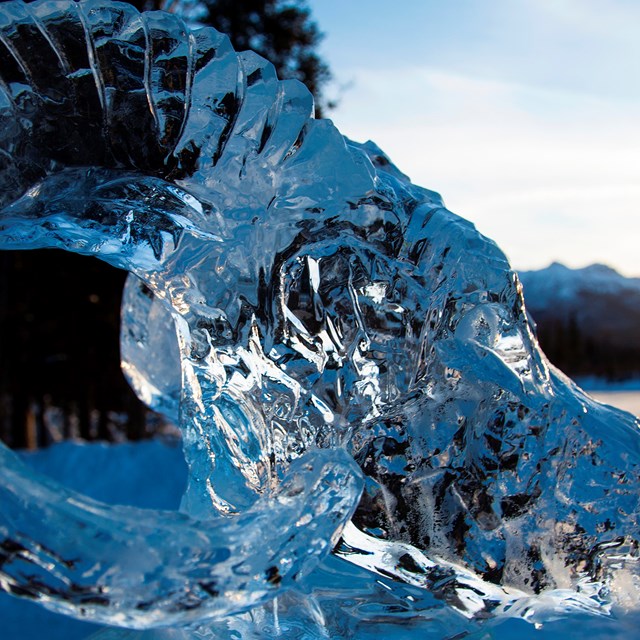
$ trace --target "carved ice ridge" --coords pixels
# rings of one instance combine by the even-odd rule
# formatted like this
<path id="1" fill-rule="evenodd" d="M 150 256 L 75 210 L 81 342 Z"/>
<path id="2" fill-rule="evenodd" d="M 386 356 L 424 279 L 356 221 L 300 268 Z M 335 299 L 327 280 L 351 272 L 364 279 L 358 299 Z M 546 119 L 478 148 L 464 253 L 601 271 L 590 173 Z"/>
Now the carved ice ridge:
<path id="1" fill-rule="evenodd" d="M 442 601 L 471 618 L 517 614 L 532 619 L 546 608 L 603 610 L 616 600 L 616 575 L 632 586 L 631 601 L 638 601 L 638 420 L 596 403 L 550 366 L 538 348 L 525 312 L 520 285 L 501 251 L 469 223 L 446 210 L 438 194 L 413 186 L 372 142 L 361 146 L 342 137 L 329 121 L 312 119 L 312 98 L 299 82 L 278 80 L 271 65 L 251 52 L 235 53 L 226 37 L 209 28 L 191 29 L 173 14 L 143 13 L 121 3 L 49 1 L 4 3 L 0 18 L 0 248 L 59 248 L 95 256 L 129 272 L 122 309 L 122 368 L 142 401 L 180 424 L 190 476 L 180 515 L 102 506 L 35 478 L 2 448 L 0 587 L 62 611 L 123 626 L 146 627 L 218 618 L 226 628 L 248 634 L 259 613 L 230 616 L 264 604 L 302 580 L 306 590 L 281 596 L 283 616 L 308 618 L 320 638 L 329 629 L 333 637 L 388 606 L 431 616 Z M 355 594 L 372 608 L 357 610 L 345 603 Z M 375 585 L 397 579 L 391 596 Z"/>

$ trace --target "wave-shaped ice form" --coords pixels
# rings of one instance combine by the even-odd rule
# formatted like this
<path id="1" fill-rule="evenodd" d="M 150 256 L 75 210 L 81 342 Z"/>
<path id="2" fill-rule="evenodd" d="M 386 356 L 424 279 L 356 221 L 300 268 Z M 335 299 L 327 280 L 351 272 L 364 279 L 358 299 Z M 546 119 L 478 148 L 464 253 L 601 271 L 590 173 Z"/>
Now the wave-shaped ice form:
<path id="1" fill-rule="evenodd" d="M 265 611 L 314 637 L 353 637 L 366 621 L 424 619 L 432 627 L 449 605 L 469 619 L 513 615 L 538 620 L 549 610 L 605 610 L 614 602 L 633 607 L 638 601 L 638 421 L 630 415 L 596 404 L 548 364 L 539 350 L 526 315 L 520 285 L 501 251 L 467 222 L 446 210 L 438 194 L 413 186 L 372 142 L 361 146 L 343 138 L 329 121 L 314 120 L 311 95 L 298 82 L 278 80 L 271 65 L 251 52 L 235 53 L 222 35 L 209 28 L 192 30 L 172 14 L 139 13 L 122 3 L 53 1 L 2 4 L 0 35 L 0 248 L 54 247 L 96 256 L 130 272 L 123 301 L 122 355 L 124 372 L 143 401 L 180 423 L 190 476 L 181 514 L 143 513 L 95 504 L 31 477 L 3 448 L 0 578 L 2 588 L 72 614 L 135 628 L 219 618 L 207 628 L 253 636 L 264 628 Z M 263 603 L 292 585 L 335 545 L 335 553 L 306 579 L 306 592 L 292 590 L 268 608 L 228 617 Z M 442 623 L 448 634 L 466 629 L 463 616 Z"/>

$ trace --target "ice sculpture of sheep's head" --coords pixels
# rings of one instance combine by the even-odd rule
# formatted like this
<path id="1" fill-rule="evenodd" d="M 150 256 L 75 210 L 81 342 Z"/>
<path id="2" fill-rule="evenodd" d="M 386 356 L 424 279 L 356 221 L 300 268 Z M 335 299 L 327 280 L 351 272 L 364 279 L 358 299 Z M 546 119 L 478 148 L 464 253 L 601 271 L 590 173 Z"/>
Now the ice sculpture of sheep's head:
<path id="1" fill-rule="evenodd" d="M 4 485 L 15 509 L 0 526 L 11 551 L 1 571 L 9 587 L 76 613 L 83 607 L 111 622 L 117 609 L 124 624 L 143 625 L 232 612 L 264 601 L 297 576 L 312 548 L 321 556 L 333 547 L 355 508 L 336 553 L 372 571 L 425 587 L 471 615 L 540 591 L 605 584 L 621 566 L 634 576 L 638 528 L 638 423 L 631 416 L 597 405 L 547 363 L 540 353 L 525 312 L 519 283 L 500 250 L 467 222 L 446 210 L 438 194 L 413 186 L 374 144 L 359 145 L 342 138 L 330 122 L 313 119 L 310 94 L 299 83 L 278 81 L 271 65 L 252 53 L 235 54 L 225 37 L 210 29 L 191 30 L 170 14 L 141 14 L 119 2 L 45 2 L 4 4 L 0 96 L 0 246 L 7 248 L 57 247 L 98 257 L 130 272 L 123 302 L 122 354 L 124 371 L 141 399 L 180 424 L 190 476 L 181 519 L 157 520 L 157 529 L 135 527 L 136 515 L 107 509 L 70 515 L 110 539 L 103 552 L 90 542 L 83 552 L 105 571 L 85 574 L 79 587 L 58 540 L 21 511 L 14 482 L 32 482 L 10 461 Z M 118 578 L 117 544 L 152 541 L 158 561 Z M 46 572 L 48 548 L 73 576 L 57 588 L 48 579 L 27 585 L 15 563 L 29 562 Z M 269 548 L 248 558 L 239 530 L 255 542 L 269 513 L 282 534 Z M 33 485 L 32 503 L 54 522 L 62 507 L 40 485 Z M 159 586 L 168 573 L 162 566 L 182 567 L 170 595 Z M 244 561 L 254 582 L 239 583 L 236 568 Z M 198 539 L 209 525 L 221 543 Z M 151 573 L 158 580 L 140 588 L 135 580 Z"/>

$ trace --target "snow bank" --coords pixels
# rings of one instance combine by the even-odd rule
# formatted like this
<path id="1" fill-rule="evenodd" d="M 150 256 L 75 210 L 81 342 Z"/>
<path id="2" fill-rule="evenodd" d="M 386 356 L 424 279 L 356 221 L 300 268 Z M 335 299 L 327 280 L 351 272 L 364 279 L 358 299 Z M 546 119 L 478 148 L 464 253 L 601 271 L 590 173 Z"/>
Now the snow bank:
<path id="1" fill-rule="evenodd" d="M 35 469 L 71 488 L 103 502 L 157 509 L 177 509 L 185 487 L 187 472 L 179 442 L 152 441 L 120 444 L 65 442 L 34 452 L 20 452 L 21 457 Z M 52 613 L 34 603 L 0 593 L 0 639 L 5 640 L 78 640 L 86 638 L 99 629 L 98 625 L 79 621 Z"/>

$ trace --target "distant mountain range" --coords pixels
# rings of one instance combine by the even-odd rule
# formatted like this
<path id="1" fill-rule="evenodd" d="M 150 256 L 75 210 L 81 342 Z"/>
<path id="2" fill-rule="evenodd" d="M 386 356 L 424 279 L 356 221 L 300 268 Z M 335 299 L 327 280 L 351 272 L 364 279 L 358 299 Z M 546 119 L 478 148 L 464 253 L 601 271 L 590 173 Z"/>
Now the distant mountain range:
<path id="1" fill-rule="evenodd" d="M 538 338 L 543 349 L 551 361 L 571 376 L 593 375 L 614 380 L 620 380 L 640 375 L 640 278 L 627 278 L 606 265 L 596 264 L 580 269 L 571 269 L 559 263 L 554 263 L 547 268 L 536 271 L 520 271 L 519 275 L 524 289 L 525 304 L 537 327 Z"/>

